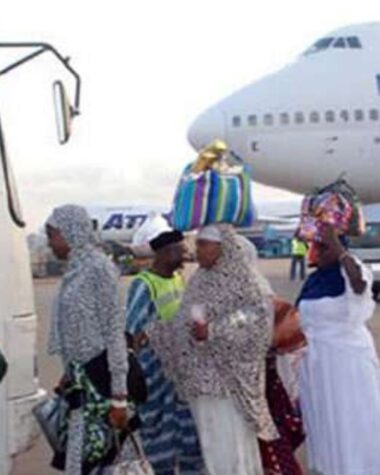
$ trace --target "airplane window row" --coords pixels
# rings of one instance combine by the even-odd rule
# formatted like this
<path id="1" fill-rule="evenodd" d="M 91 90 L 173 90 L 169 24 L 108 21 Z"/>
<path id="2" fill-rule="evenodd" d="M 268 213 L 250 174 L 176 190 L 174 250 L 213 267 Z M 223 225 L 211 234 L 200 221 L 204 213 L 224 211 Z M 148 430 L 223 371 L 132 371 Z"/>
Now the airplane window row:
<path id="1" fill-rule="evenodd" d="M 329 48 L 338 48 L 340 49 L 345 48 L 358 49 L 362 48 L 362 44 L 357 36 L 350 36 L 348 37 L 337 37 L 339 38 L 329 37 L 323 38 L 319 40 L 312 46 L 305 51 L 304 55 L 308 55 L 325 50 Z"/>
<path id="2" fill-rule="evenodd" d="M 277 123 L 281 125 L 288 125 L 292 123 L 299 124 L 309 123 L 316 124 L 323 122 L 329 123 L 340 122 L 348 122 L 352 120 L 356 122 L 361 122 L 365 120 L 376 121 L 380 121 L 380 113 L 378 109 L 369 109 L 367 113 L 362 109 L 358 109 L 351 111 L 344 109 L 338 112 L 331 110 L 326 110 L 325 112 L 321 113 L 317 111 L 312 111 L 307 114 L 301 111 L 296 112 L 292 114 L 285 112 L 280 113 L 277 119 Z M 247 116 L 247 125 L 253 127 L 260 125 L 269 126 L 275 125 L 276 121 L 275 115 L 266 112 L 261 118 L 257 115 L 253 114 Z M 243 123 L 242 117 L 237 115 L 232 117 L 232 127 L 242 127 Z"/>

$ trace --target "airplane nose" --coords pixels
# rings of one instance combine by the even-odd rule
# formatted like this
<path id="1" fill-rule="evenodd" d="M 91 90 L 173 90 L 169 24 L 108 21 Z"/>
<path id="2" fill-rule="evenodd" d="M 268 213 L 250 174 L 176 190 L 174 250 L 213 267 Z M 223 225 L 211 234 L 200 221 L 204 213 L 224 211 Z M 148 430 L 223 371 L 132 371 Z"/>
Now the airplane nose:
<path id="1" fill-rule="evenodd" d="M 188 133 L 188 140 L 193 147 L 197 150 L 203 148 L 211 142 L 217 139 L 226 141 L 226 126 L 223 111 L 216 107 L 207 110 L 196 118 L 190 127 Z"/>

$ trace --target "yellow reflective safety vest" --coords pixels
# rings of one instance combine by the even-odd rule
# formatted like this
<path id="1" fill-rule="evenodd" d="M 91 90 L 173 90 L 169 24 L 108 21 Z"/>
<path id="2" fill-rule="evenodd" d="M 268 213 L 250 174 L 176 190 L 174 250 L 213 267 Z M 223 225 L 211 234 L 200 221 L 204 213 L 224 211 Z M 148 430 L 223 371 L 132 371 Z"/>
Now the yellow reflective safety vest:
<path id="1" fill-rule="evenodd" d="M 291 243 L 292 249 L 292 255 L 302 257 L 306 255 L 308 250 L 308 248 L 307 244 L 303 241 L 296 238 L 293 238 Z"/>
<path id="2" fill-rule="evenodd" d="M 173 319 L 178 312 L 185 287 L 184 281 L 180 273 L 174 273 L 173 277 L 162 277 L 150 271 L 142 271 L 136 278 L 142 279 L 147 286 L 148 286 L 152 300 L 154 303 L 160 320 L 169 321 Z"/>

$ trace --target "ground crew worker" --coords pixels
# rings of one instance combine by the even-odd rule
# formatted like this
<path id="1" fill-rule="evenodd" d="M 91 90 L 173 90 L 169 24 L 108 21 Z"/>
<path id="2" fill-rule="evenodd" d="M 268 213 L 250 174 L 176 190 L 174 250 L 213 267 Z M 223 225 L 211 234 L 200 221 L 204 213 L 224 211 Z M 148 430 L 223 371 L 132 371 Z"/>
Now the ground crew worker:
<path id="1" fill-rule="evenodd" d="M 129 340 L 133 340 L 139 362 L 144 372 L 149 397 L 145 403 L 136 405 L 141 424 L 140 434 L 142 438 L 144 451 L 156 475 L 172 475 L 177 474 L 198 475 L 202 473 L 203 463 L 195 425 L 189 407 L 179 399 L 172 382 L 165 377 L 159 357 L 150 346 L 145 331 L 150 322 L 160 320 L 163 325 L 175 317 L 179 308 L 184 288 L 184 282 L 178 270 L 182 265 L 184 256 L 183 236 L 180 232 L 166 229 L 153 239 L 148 240 L 155 255 L 151 269 L 138 274 L 132 283 L 128 293 L 126 315 L 126 330 Z"/>
<path id="2" fill-rule="evenodd" d="M 299 269 L 299 278 L 304 281 L 305 277 L 305 269 L 306 265 L 305 263 L 308 250 L 308 246 L 306 242 L 300 238 L 298 234 L 296 233 L 293 238 L 291 242 L 291 261 L 290 276 L 290 280 L 295 280 L 297 277 L 297 266 Z"/>

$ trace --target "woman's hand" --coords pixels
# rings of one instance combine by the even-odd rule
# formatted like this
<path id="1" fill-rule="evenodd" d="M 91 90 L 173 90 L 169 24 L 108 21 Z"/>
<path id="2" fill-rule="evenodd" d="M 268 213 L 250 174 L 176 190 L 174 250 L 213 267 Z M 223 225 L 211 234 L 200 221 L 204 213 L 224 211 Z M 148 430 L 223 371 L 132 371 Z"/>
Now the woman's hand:
<path id="1" fill-rule="evenodd" d="M 208 323 L 204 321 L 194 321 L 192 324 L 191 333 L 194 339 L 198 341 L 206 341 L 208 338 L 209 329 L 208 328 Z"/>
<path id="2" fill-rule="evenodd" d="M 70 378 L 65 374 L 63 374 L 58 383 L 54 389 L 54 391 L 56 394 L 61 395 L 64 391 L 67 386 L 70 382 Z"/>
<path id="3" fill-rule="evenodd" d="M 133 350 L 137 353 L 139 352 L 141 348 L 145 346 L 148 341 L 148 337 L 146 333 L 145 332 L 141 332 L 133 336 Z"/>
<path id="4" fill-rule="evenodd" d="M 273 301 L 274 312 L 275 316 L 275 320 L 279 321 L 280 320 L 285 316 L 287 312 L 291 310 L 293 306 L 290 302 L 280 297 L 276 296 L 274 296 Z"/>
<path id="5" fill-rule="evenodd" d="M 341 243 L 339 240 L 336 230 L 329 224 L 325 224 L 322 229 L 321 235 L 322 243 L 328 247 L 329 253 L 333 256 L 334 260 L 339 261 L 344 268 L 348 276 L 353 292 L 359 295 L 363 294 L 367 286 L 366 282 L 363 278 L 361 269 L 354 259 Z"/>
<path id="6" fill-rule="evenodd" d="M 111 426 L 116 429 L 125 429 L 128 425 L 128 418 L 127 411 L 126 407 L 122 408 L 115 407 L 111 405 L 108 416 L 108 419 Z"/>

